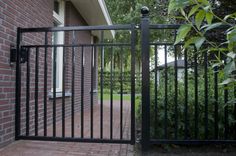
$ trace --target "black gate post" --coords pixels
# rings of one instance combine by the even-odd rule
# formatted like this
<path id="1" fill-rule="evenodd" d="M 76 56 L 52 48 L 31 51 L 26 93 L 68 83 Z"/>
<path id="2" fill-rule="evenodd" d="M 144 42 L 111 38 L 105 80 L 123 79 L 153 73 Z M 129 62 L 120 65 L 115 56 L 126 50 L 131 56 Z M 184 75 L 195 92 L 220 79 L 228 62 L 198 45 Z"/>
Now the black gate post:
<path id="1" fill-rule="evenodd" d="M 17 44 L 16 48 L 17 52 L 16 59 L 16 78 L 15 83 L 16 81 L 15 100 L 15 140 L 18 140 L 21 132 L 21 113 L 20 115 L 21 107 L 21 75 L 21 49 L 20 45 L 21 41 L 21 29 L 19 28 L 17 28 Z"/>
<path id="2" fill-rule="evenodd" d="M 141 43 L 142 63 L 142 138 L 141 142 L 142 146 L 142 150 L 144 150 L 144 151 L 148 149 L 150 137 L 150 84 L 149 61 L 149 48 L 150 50 L 149 43 L 149 19 L 148 14 L 149 16 L 149 10 L 148 8 L 144 6 L 141 10 L 142 15 L 141 24 Z"/>

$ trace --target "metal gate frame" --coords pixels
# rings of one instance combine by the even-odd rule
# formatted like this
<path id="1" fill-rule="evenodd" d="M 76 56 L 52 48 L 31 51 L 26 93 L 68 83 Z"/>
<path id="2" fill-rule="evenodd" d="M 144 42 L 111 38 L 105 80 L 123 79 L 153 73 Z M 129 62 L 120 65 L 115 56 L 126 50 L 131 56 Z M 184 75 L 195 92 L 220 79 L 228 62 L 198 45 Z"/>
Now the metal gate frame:
<path id="1" fill-rule="evenodd" d="M 99 26 L 80 26 L 64 27 L 42 28 L 17 28 L 17 41 L 16 52 L 17 50 L 16 59 L 16 88 L 15 101 L 16 105 L 15 114 L 15 139 L 17 140 L 21 139 L 26 140 L 33 140 L 56 141 L 71 141 L 84 142 L 107 143 L 114 143 L 135 144 L 135 56 L 136 36 L 136 32 L 134 23 L 129 25 L 121 25 Z M 35 136 L 30 136 L 26 131 L 26 135 L 21 135 L 21 63 L 26 63 L 21 61 L 26 58 L 24 58 L 23 49 L 32 47 L 36 48 L 37 54 L 39 48 L 43 48 L 47 49 L 49 47 L 71 47 L 74 52 L 74 47 L 78 47 L 81 46 L 95 46 L 99 47 L 110 46 L 126 46 L 130 47 L 131 55 L 131 83 L 130 81 L 131 87 L 131 114 L 130 116 L 131 120 L 130 139 L 123 139 L 121 134 L 120 139 L 116 139 L 112 138 L 112 120 L 110 123 L 110 127 L 111 135 L 109 139 L 104 139 L 102 133 L 103 125 L 101 120 L 101 134 L 99 139 L 93 137 L 93 126 L 91 122 L 91 138 L 75 137 L 74 136 L 73 128 L 72 128 L 72 137 L 65 137 L 65 133 L 62 137 L 56 137 L 55 132 L 56 127 L 55 126 L 56 121 L 55 117 L 55 113 L 53 113 L 53 136 L 48 137 L 45 132 L 47 128 L 47 124 L 48 123 L 44 122 L 44 136 L 38 136 L 37 118 L 36 116 L 35 123 Z M 102 43 L 86 45 L 79 45 L 74 43 L 70 45 L 48 45 L 47 37 L 45 38 L 45 45 L 32 45 L 26 46 L 22 45 L 22 33 L 32 33 L 36 32 L 45 33 L 45 37 L 50 32 L 54 32 L 61 31 L 66 32 L 87 31 L 101 31 L 101 37 L 103 38 L 104 33 L 102 32 L 106 30 L 125 30 L 131 32 L 131 38 L 130 43 Z M 56 95 L 54 89 L 53 98 L 54 96 L 53 107 L 53 111 L 55 111 L 55 99 Z M 47 91 L 44 83 L 44 101 L 47 100 L 45 96 L 47 96 Z M 72 88 L 72 100 L 74 96 Z M 72 77 L 72 84 L 74 84 L 74 80 Z M 65 95 L 65 91 L 63 91 L 63 98 Z M 36 96 L 36 101 L 38 101 L 38 96 Z M 29 125 L 26 124 L 26 130 L 27 129 Z M 103 59 L 104 59 L 104 53 L 102 55 Z M 103 80 L 103 76 L 101 73 L 101 77 Z M 103 102 L 103 98 L 101 95 L 101 99 Z M 73 127 L 74 123 L 72 121 L 72 127 Z M 35 69 L 38 69 L 37 64 Z M 47 119 L 44 115 L 44 120 Z M 36 82 L 38 79 L 36 75 Z M 29 103 L 28 105 L 25 107 L 29 107 Z M 100 118 L 102 119 L 103 114 Z M 36 64 L 38 63 L 36 59 Z M 46 107 L 44 103 L 44 108 Z M 110 117 L 112 115 L 112 111 L 111 113 Z M 29 87 L 29 84 L 26 85 Z M 93 105 L 93 102 L 90 104 Z M 48 73 L 44 73 L 45 75 Z M 36 109 L 38 109 L 35 105 Z M 29 75 L 26 76 L 29 77 Z M 90 114 L 93 115 L 93 113 Z"/>

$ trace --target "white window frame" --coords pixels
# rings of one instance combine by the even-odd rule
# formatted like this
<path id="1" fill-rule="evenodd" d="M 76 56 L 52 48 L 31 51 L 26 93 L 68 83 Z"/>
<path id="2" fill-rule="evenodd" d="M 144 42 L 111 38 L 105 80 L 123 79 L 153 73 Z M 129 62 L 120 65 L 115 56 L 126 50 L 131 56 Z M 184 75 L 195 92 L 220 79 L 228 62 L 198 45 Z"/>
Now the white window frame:
<path id="1" fill-rule="evenodd" d="M 57 72 L 56 75 L 56 92 L 62 92 L 62 86 L 63 68 L 63 49 L 62 47 L 58 47 L 57 50 L 56 66 L 58 74 Z M 59 14 L 57 14 L 53 9 L 53 23 L 56 23 L 58 27 L 62 27 L 64 26 L 65 16 L 65 4 L 64 0 L 57 0 L 59 3 Z M 52 44 L 64 44 L 64 33 L 62 30 L 61 32 L 57 32 L 57 38 L 55 42 Z M 52 85 L 51 92 L 53 92 L 53 82 Z M 52 61 L 53 59 L 53 49 L 52 51 Z M 53 78 L 53 74 L 52 75 L 52 80 Z M 53 67 L 53 62 L 52 65 Z M 53 68 L 51 69 L 53 70 Z M 51 72 L 53 73 L 53 71 Z M 57 85 L 58 83 L 58 87 Z"/>

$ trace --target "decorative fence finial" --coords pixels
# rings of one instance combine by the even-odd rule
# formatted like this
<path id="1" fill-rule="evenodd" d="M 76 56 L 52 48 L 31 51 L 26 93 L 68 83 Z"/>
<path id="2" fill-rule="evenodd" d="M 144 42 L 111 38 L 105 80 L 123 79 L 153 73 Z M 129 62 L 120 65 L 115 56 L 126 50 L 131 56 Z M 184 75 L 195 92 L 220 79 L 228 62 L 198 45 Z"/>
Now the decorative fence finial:
<path id="1" fill-rule="evenodd" d="M 143 17 L 147 17 L 149 14 L 149 8 L 147 6 L 143 6 L 141 9 L 142 18 Z"/>

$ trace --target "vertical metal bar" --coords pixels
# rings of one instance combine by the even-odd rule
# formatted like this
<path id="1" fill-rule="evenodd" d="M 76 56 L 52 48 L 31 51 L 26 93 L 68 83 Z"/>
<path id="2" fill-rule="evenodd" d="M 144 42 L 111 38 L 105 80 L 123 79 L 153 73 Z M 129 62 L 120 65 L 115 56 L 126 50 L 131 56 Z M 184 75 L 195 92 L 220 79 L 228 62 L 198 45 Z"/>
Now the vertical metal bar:
<path id="1" fill-rule="evenodd" d="M 84 60 L 85 62 L 84 55 L 84 48 L 82 45 L 81 50 L 81 138 L 85 137 L 84 136 L 84 62 L 85 64 Z"/>
<path id="2" fill-rule="evenodd" d="M 218 130 L 219 132 L 218 122 L 219 118 L 218 120 L 218 67 L 216 67 L 218 66 L 214 67 L 214 97 L 215 101 L 214 103 L 215 107 L 214 114 L 214 119 L 215 135 L 215 139 L 218 139 Z"/>
<path id="3" fill-rule="evenodd" d="M 184 69 L 185 77 L 184 82 L 185 80 L 184 84 L 185 83 L 184 87 L 185 93 L 185 108 L 184 112 L 185 116 L 184 114 L 185 118 L 185 138 L 186 140 L 189 136 L 188 125 L 189 127 L 188 120 L 188 61 L 187 54 L 187 50 L 184 50 Z"/>
<path id="4" fill-rule="evenodd" d="M 111 47 L 111 54 L 110 58 L 111 62 L 110 67 L 110 139 L 114 138 L 113 137 L 113 47 Z"/>
<path id="5" fill-rule="evenodd" d="M 168 96 L 167 91 L 168 93 L 167 88 L 168 90 L 168 80 L 167 65 L 167 47 L 165 44 L 164 49 L 164 53 L 165 67 L 164 65 L 165 70 L 164 68 L 165 74 L 165 81 L 164 92 L 165 90 L 164 95 L 164 99 L 165 97 L 164 102 L 164 137 L 166 140 L 168 136 L 167 135 L 167 123 L 168 125 L 167 121 L 168 123 L 167 117 L 167 113 L 169 112 L 167 112 Z"/>
<path id="6" fill-rule="evenodd" d="M 150 76 L 149 65 L 150 59 L 149 61 L 150 56 L 149 35 L 149 19 L 147 16 L 147 14 L 143 14 L 143 16 L 141 20 L 141 42 L 142 62 L 142 148 L 143 150 L 147 150 L 149 145 L 150 135 Z"/>
<path id="7" fill-rule="evenodd" d="M 205 89 L 205 139 L 208 139 L 208 74 L 207 76 L 208 68 L 208 56 L 206 51 L 204 54 L 204 77 L 205 85 L 204 83 Z"/>
<path id="8" fill-rule="evenodd" d="M 135 52 L 136 36 L 135 25 L 133 24 L 132 23 L 131 39 L 131 144 L 135 144 Z"/>
<path id="9" fill-rule="evenodd" d="M 18 140 L 18 137 L 21 133 L 21 63 L 21 37 L 22 39 L 21 32 L 21 28 L 18 27 L 17 30 L 17 48 L 16 71 L 16 88 L 15 101 L 16 105 L 15 114 L 15 139 Z"/>
<path id="10" fill-rule="evenodd" d="M 93 95 L 94 83 L 93 85 L 94 77 L 94 46 L 92 46 L 91 49 L 91 85 L 90 100 L 90 137 L 93 138 Z"/>
<path id="11" fill-rule="evenodd" d="M 27 58 L 27 72 L 26 87 L 26 136 L 29 136 L 29 128 L 30 112 L 30 108 L 29 110 L 30 106 L 30 51 L 28 51 Z"/>
<path id="12" fill-rule="evenodd" d="M 103 87 L 104 81 L 103 77 L 104 61 L 104 48 L 105 47 L 101 46 L 101 64 L 100 79 L 100 137 L 102 140 L 103 136 Z M 103 43 L 104 33 L 104 31 L 101 31 L 101 43 Z"/>
<path id="13" fill-rule="evenodd" d="M 155 71 L 154 74 L 155 79 L 154 82 L 155 80 L 154 85 L 155 83 L 154 88 L 154 113 L 155 111 L 154 118 L 154 130 L 155 128 L 154 132 L 155 138 L 157 135 L 157 131 L 158 133 L 157 128 L 158 128 L 157 125 L 157 104 L 158 106 L 157 101 L 158 103 L 157 98 L 157 86 L 159 85 L 157 79 L 157 69 L 158 71 L 157 66 L 158 57 L 157 54 L 158 56 L 157 51 L 157 46 L 156 44 L 154 49 L 155 51 L 155 69 L 154 67 Z"/>
<path id="14" fill-rule="evenodd" d="M 120 139 L 124 138 L 123 137 L 122 133 L 123 131 L 123 48 L 121 45 L 120 60 Z"/>
<path id="15" fill-rule="evenodd" d="M 75 82 L 75 31 L 73 31 L 72 34 L 72 39 L 73 37 L 72 42 L 73 42 L 72 45 L 73 45 L 72 50 L 72 59 L 71 57 L 72 61 L 72 79 L 71 83 L 72 91 L 71 106 L 71 137 L 74 137 L 74 100 L 75 102 L 74 98 L 75 92 L 74 94 L 75 90 L 74 85 L 75 85 L 74 80 Z"/>
<path id="16" fill-rule="evenodd" d="M 228 87 L 227 89 L 228 85 L 226 83 L 224 86 L 224 105 L 225 103 L 224 112 L 224 129 L 225 127 L 224 132 L 224 139 L 228 140 L 226 139 L 228 139 L 229 127 L 228 112 Z M 226 63 L 226 59 L 224 62 Z"/>
<path id="17" fill-rule="evenodd" d="M 38 75 L 39 69 L 38 71 L 39 63 L 39 49 L 37 46 L 36 51 L 36 55 L 34 56 L 36 56 L 35 60 L 36 58 L 35 65 L 35 95 L 34 93 L 35 97 L 34 97 L 35 99 L 35 136 L 38 136 Z"/>
<path id="18" fill-rule="evenodd" d="M 53 137 L 56 137 L 56 76 L 57 64 L 57 60 L 56 62 L 57 58 L 57 47 L 53 47 Z"/>
<path id="19" fill-rule="evenodd" d="M 175 87 L 175 93 L 174 97 L 175 101 L 174 100 L 175 104 L 175 139 L 178 139 L 178 76 L 177 61 L 177 48 L 178 47 L 174 46 L 174 58 L 175 60 L 174 65 L 175 75 L 174 79 L 175 83 L 174 81 Z M 175 33 L 176 35 L 176 30 Z"/>
<path id="20" fill-rule="evenodd" d="M 47 136 L 47 73 L 48 69 L 47 60 L 47 56 L 48 54 L 46 45 L 47 47 L 48 43 L 48 32 L 45 32 L 45 48 L 44 63 L 44 136 Z"/>
<path id="21" fill-rule="evenodd" d="M 62 78 L 62 137 L 65 137 L 65 65 L 66 67 L 65 58 L 65 47 L 63 47 L 63 63 L 62 61 L 63 65 Z"/>
<path id="22" fill-rule="evenodd" d="M 199 128 L 198 127 L 199 117 L 198 113 L 199 114 L 198 98 L 198 69 L 197 54 L 198 56 L 197 51 L 195 46 L 194 48 L 194 52 L 195 50 L 194 57 L 194 88 L 195 92 L 194 90 L 195 96 L 195 114 L 194 112 L 195 116 L 194 118 L 195 122 L 195 139 L 198 139 Z"/>
<path id="23" fill-rule="evenodd" d="M 234 115 L 234 119 L 236 120 L 236 100 L 234 103 L 234 113 L 233 111 Z M 233 96 L 235 100 L 236 97 L 236 87 L 234 84 L 234 95 Z M 236 130 L 234 133 L 234 138 L 236 141 Z M 234 129 L 236 129 L 236 123 L 234 123 Z"/>

